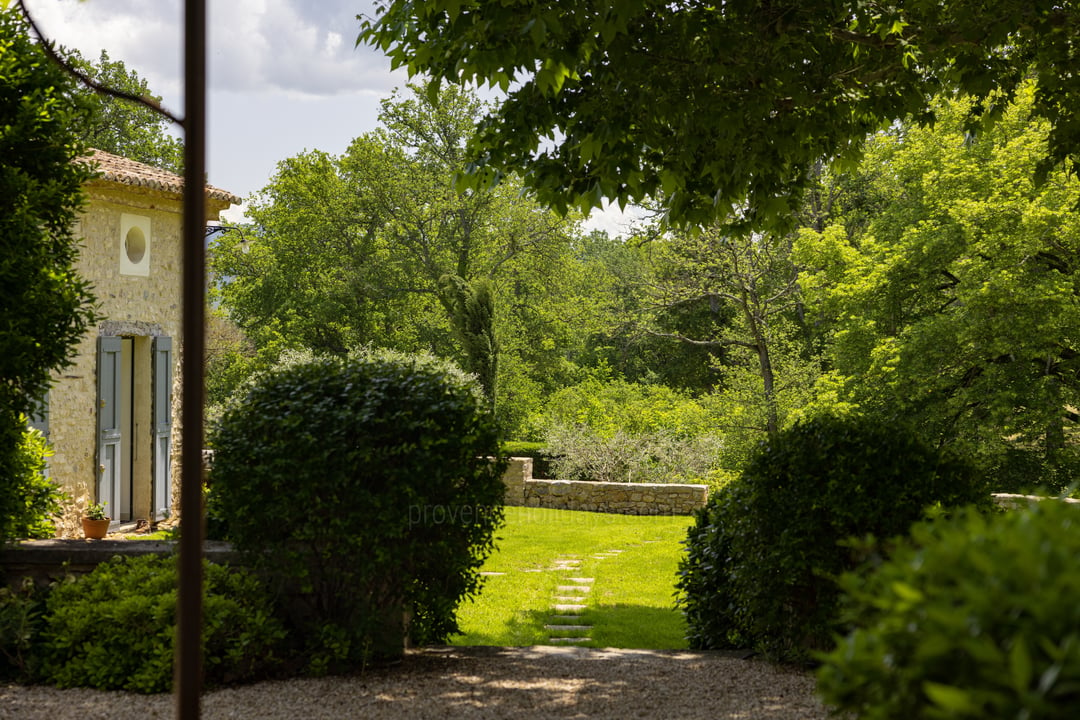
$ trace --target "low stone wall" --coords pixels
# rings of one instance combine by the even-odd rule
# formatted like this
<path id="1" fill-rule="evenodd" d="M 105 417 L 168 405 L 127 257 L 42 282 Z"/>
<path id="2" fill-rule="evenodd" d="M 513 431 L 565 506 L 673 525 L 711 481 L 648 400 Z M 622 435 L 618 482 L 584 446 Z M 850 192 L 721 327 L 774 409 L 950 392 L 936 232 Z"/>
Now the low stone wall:
<path id="1" fill-rule="evenodd" d="M 169 556 L 176 553 L 176 541 L 124 540 L 102 540 L 48 539 L 44 540 L 27 540 L 0 546 L 0 583 L 6 582 L 10 587 L 17 587 L 23 577 L 31 577 L 37 585 L 43 587 L 68 575 L 79 576 L 90 572 L 100 564 L 116 556 L 139 557 L 147 555 Z M 208 561 L 218 564 L 237 564 L 242 558 L 228 543 L 220 541 L 205 541 L 203 551 L 204 556 Z"/>
<path id="2" fill-rule="evenodd" d="M 639 515 L 689 515 L 705 504 L 708 492 L 706 485 L 639 483 L 622 483 L 537 479 L 532 477 L 532 458 L 512 458 L 503 477 L 507 489 L 505 501 L 507 505 Z"/>
<path id="3" fill-rule="evenodd" d="M 1027 507 L 1034 502 L 1039 502 L 1052 499 L 1059 500 L 1071 504 L 1080 504 L 1080 499 L 1070 498 L 1060 498 L 1047 496 L 1027 495 L 1008 493 L 993 493 L 992 497 L 995 503 L 999 506 L 1006 509 L 1021 509 Z"/>

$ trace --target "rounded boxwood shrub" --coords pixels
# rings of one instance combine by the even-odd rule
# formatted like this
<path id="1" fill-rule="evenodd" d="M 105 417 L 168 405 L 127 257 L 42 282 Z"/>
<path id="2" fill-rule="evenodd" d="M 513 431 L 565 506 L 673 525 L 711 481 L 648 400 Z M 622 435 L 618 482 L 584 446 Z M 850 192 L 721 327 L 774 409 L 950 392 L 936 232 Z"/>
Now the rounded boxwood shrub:
<path id="1" fill-rule="evenodd" d="M 920 524 L 912 529 L 911 538 L 893 551 L 887 561 L 871 572 L 845 575 L 841 583 L 851 600 L 844 616 L 854 627 L 825 658 L 818 672 L 819 689 L 826 702 L 861 718 L 907 720 L 911 718 L 1080 718 L 1080 569 L 1080 507 L 1046 500 L 1035 507 L 992 515 L 966 513 L 951 521 Z"/>
<path id="2" fill-rule="evenodd" d="M 502 520 L 503 481 L 495 422 L 475 381 L 450 364 L 433 358 L 379 352 L 343 359 L 311 359 L 284 365 L 258 378 L 240 400 L 223 414 L 212 437 L 215 456 L 211 478 L 212 513 L 224 521 L 225 533 L 280 588 L 310 673 L 346 670 L 375 657 L 401 654 L 403 630 L 417 643 L 441 641 L 457 630 L 455 614 L 460 601 L 479 591 L 479 567 L 493 547 L 493 533 Z"/>
<path id="3" fill-rule="evenodd" d="M 40 633 L 31 644 L 30 668 L 32 677 L 62 687 L 86 687 L 151 693 L 168 691 L 172 686 L 177 594 L 177 559 L 150 555 L 139 557 L 115 557 L 84 576 L 59 583 L 49 592 L 40 624 Z M 278 662 L 275 648 L 284 638 L 283 626 L 274 616 L 270 599 L 258 580 L 247 570 L 204 563 L 204 672 L 208 685 L 262 678 L 274 669 Z"/>
<path id="4" fill-rule="evenodd" d="M 870 535 L 884 539 L 901 535 L 933 505 L 951 508 L 977 502 L 989 506 L 989 493 L 969 464 L 943 456 L 920 441 L 913 432 L 895 424 L 866 418 L 825 417 L 799 422 L 762 445 L 739 478 L 712 495 L 690 528 L 677 582 L 680 603 L 687 617 L 691 648 L 751 647 L 780 660 L 806 662 L 814 651 L 830 647 L 840 595 L 834 579 L 857 565 L 861 556 L 845 540 Z"/>

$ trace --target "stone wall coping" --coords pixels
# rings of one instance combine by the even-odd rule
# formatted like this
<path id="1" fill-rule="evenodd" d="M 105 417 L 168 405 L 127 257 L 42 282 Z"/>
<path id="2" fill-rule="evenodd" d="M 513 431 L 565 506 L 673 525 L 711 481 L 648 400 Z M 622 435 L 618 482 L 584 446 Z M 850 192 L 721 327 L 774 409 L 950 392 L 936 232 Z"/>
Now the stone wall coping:
<path id="1" fill-rule="evenodd" d="M 656 483 L 622 482 L 575 480 L 562 480 L 538 478 L 526 478 L 525 483 L 535 483 L 556 484 L 569 486 L 574 485 L 580 485 L 599 488 L 627 488 L 654 489 L 659 488 L 668 490 L 685 488 L 699 490 L 706 490 L 707 486 L 703 484 Z"/>
<path id="2" fill-rule="evenodd" d="M 1066 497 L 1048 496 L 1030 495 L 1010 493 L 992 493 L 992 498 L 998 505 L 1009 508 L 1022 507 L 1024 504 L 1049 500 L 1057 500 L 1072 504 L 1080 504 L 1080 499 Z"/>
<path id="3" fill-rule="evenodd" d="M 25 565 L 59 565 L 67 563 L 73 566 L 96 565 L 118 555 L 128 556 L 167 555 L 173 554 L 177 548 L 176 541 L 119 540 L 47 539 L 22 541 L 5 545 L 0 550 L 0 566 L 16 564 Z M 221 541 L 206 541 L 204 545 L 204 556 L 212 562 L 221 564 L 239 561 L 240 555 L 229 543 Z"/>

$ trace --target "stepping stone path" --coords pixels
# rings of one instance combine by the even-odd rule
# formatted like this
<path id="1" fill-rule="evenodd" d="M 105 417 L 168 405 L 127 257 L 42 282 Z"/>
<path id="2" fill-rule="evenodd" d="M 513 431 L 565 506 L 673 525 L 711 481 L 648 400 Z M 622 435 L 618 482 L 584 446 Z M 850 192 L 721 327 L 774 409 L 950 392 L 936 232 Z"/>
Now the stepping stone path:
<path id="1" fill-rule="evenodd" d="M 583 623 L 581 615 L 587 607 L 586 601 L 595 578 L 567 576 L 562 579 L 562 583 L 556 587 L 556 593 L 553 597 L 551 623 L 544 626 L 549 632 L 549 643 L 555 645 L 571 645 L 589 643 L 591 639 L 589 633 L 593 626 Z M 581 560 L 571 557 L 561 557 L 554 561 L 552 569 L 558 572 L 573 573 L 581 566 Z M 600 560 L 617 556 L 622 550 L 610 550 L 591 556 L 595 559 Z"/>

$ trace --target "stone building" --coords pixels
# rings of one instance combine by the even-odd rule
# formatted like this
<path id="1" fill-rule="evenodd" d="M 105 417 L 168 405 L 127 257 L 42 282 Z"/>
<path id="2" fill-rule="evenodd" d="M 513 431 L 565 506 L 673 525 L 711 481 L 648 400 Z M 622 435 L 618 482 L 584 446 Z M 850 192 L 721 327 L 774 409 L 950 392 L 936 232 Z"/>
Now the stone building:
<path id="1" fill-rule="evenodd" d="M 182 244 L 181 233 L 183 177 L 115 155 L 94 150 L 89 162 L 97 164 L 100 175 L 86 186 L 88 203 L 74 230 L 82 245 L 78 271 L 93 284 L 101 320 L 80 342 L 74 364 L 55 376 L 44 417 L 39 418 L 55 452 L 49 463 L 50 475 L 81 507 L 90 502 L 104 502 L 116 526 L 141 519 L 158 520 L 172 513 L 178 478 L 179 408 Z M 242 199 L 224 190 L 207 187 L 206 220 L 217 219 L 220 212 Z"/>

